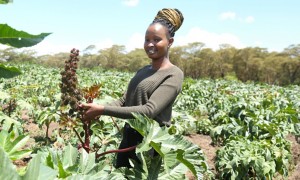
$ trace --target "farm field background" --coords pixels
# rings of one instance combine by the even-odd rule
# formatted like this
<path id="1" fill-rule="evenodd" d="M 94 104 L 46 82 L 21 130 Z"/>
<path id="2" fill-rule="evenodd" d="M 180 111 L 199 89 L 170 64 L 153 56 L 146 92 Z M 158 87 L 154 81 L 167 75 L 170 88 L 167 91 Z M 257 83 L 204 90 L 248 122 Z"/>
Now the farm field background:
<path id="1" fill-rule="evenodd" d="M 185 78 L 183 89 L 177 100 L 173 109 L 172 125 L 169 129 L 170 134 L 174 136 L 183 136 L 186 140 L 200 146 L 198 176 L 207 179 L 265 179 L 284 179 L 282 178 L 295 179 L 300 178 L 300 118 L 299 114 L 300 100 L 300 86 L 288 86 L 284 87 L 255 83 L 242 83 L 238 81 L 198 79 Z M 29 172 L 36 167 L 41 167 L 39 172 L 50 172 L 52 177 L 56 177 L 73 179 L 81 177 L 90 178 L 98 175 L 96 169 L 102 172 L 108 172 L 105 176 L 121 177 L 125 173 L 111 170 L 115 157 L 114 153 L 106 155 L 97 161 L 85 153 L 75 153 L 79 141 L 73 130 L 74 126 L 64 123 L 60 115 L 60 103 L 61 97 L 60 86 L 61 78 L 60 69 L 47 68 L 34 64 L 21 64 L 16 66 L 23 71 L 22 75 L 8 79 L 0 79 L 0 106 L 1 110 L 0 119 L 0 145 L 1 149 L 0 156 L 1 167 L 0 172 L 16 172 L 14 177 L 29 177 Z M 120 97 L 125 90 L 128 82 L 134 74 L 132 73 L 105 70 L 98 68 L 92 69 L 79 69 L 77 72 L 80 88 L 89 87 L 96 84 L 100 86 L 100 95 L 93 102 L 105 103 Z M 93 130 L 94 135 L 91 140 L 91 144 L 100 144 L 99 151 L 104 152 L 110 150 L 117 149 L 121 138 L 119 130 L 124 124 L 124 120 L 120 119 L 113 120 L 109 117 L 102 116 Z M 193 174 L 186 170 L 186 178 L 193 179 Z M 58 158 L 69 155 L 68 159 Z M 74 167 L 77 160 L 81 164 Z M 11 166 L 3 165 L 11 162 Z M 52 154 L 62 154 L 57 156 Z"/>

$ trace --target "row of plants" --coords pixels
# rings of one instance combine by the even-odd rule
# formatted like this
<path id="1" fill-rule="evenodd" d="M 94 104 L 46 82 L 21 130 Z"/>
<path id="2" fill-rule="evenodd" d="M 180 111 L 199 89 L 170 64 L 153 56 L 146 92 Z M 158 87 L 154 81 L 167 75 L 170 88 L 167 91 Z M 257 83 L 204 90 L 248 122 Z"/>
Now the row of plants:
<path id="1" fill-rule="evenodd" d="M 267 178 L 271 179 L 279 174 L 287 177 L 292 167 L 290 144 L 286 139 L 286 135 L 290 133 L 300 137 L 299 122 L 299 86 L 282 87 L 263 84 L 243 83 L 236 81 L 214 80 L 197 80 L 186 78 L 184 82 L 183 89 L 175 104 L 173 123 L 167 132 L 175 136 L 196 133 L 209 134 L 215 145 L 221 146 L 217 153 L 216 166 L 218 173 L 216 178 L 226 178 L 238 179 L 247 174 L 246 179 L 256 178 L 260 179 Z M 25 109 L 28 114 L 39 126 L 48 125 L 52 122 L 62 123 L 60 104 L 61 94 L 59 87 L 61 80 L 60 69 L 46 68 L 36 65 L 22 65 L 18 66 L 26 72 L 26 76 L 19 76 L 13 79 L 1 79 L 1 90 L 0 97 L 2 108 L 6 106 L 1 116 L 2 130 L 6 129 L 8 133 L 14 132 L 15 136 L 22 133 L 22 120 L 20 116 Z M 113 71 L 77 69 L 78 81 L 82 87 L 90 87 L 96 84 L 101 84 L 101 92 L 98 98 L 94 98 L 94 102 L 105 102 L 121 96 L 132 74 L 128 73 Z M 118 119 L 113 120 L 109 117 L 103 117 L 91 127 L 92 133 L 90 143 L 93 148 L 92 152 L 100 153 L 117 149 L 118 144 L 121 137 L 120 129 L 125 121 Z M 69 142 L 74 147 L 78 148 L 79 141 L 71 126 L 65 125 L 61 130 L 50 137 L 50 143 L 47 147 L 53 147 L 53 144 L 59 141 L 66 146 Z M 199 161 L 202 162 L 202 173 L 208 175 L 205 177 L 213 177 L 200 150 L 201 157 Z M 111 169 L 114 159 L 114 153 L 105 155 L 109 160 Z M 78 123 L 77 133 L 84 135 L 82 125 Z M 43 146 L 37 146 L 31 150 L 36 154 Z M 9 110 L 8 106 L 14 107 Z M 44 132 L 46 138 L 48 133 Z"/>
<path id="2" fill-rule="evenodd" d="M 217 152 L 216 162 L 215 166 L 221 179 L 271 179 L 279 175 L 288 177 L 289 173 L 293 168 L 291 149 L 291 145 L 286 136 L 290 133 L 300 138 L 299 103 L 300 98 L 299 91 L 299 86 L 290 86 L 286 87 L 272 86 L 266 84 L 242 83 L 237 81 L 211 80 L 191 80 L 186 80 L 183 93 L 176 104 L 176 110 L 183 109 L 190 114 L 190 118 L 186 118 L 185 126 L 191 130 L 185 132 L 193 132 L 206 134 L 210 135 L 214 144 L 221 147 Z"/>
<path id="3" fill-rule="evenodd" d="M 126 121 L 109 117 L 103 117 L 88 126 L 89 133 L 87 133 L 84 123 L 80 121 L 80 116 L 74 116 L 74 112 L 70 113 L 72 109 L 71 103 L 63 103 L 67 99 L 61 96 L 71 96 L 62 90 L 66 81 L 62 81 L 62 76 L 69 72 L 61 73 L 61 69 L 47 69 L 37 65 L 29 64 L 17 65 L 17 67 L 23 70 L 24 74 L 10 79 L 0 79 L 1 83 L 0 103 L 2 109 L 10 106 L 9 102 L 13 100 L 15 108 L 11 108 L 0 115 L 1 123 L 1 132 L 8 134 L 13 132 L 15 137 L 7 138 L 7 142 L 18 143 L 19 145 L 15 149 L 23 155 L 16 159 L 9 158 L 8 146 L 7 148 L 4 142 L 2 148 L 4 152 L 2 157 L 8 162 L 7 157 L 11 161 L 29 158 L 30 166 L 16 170 L 14 167 L 10 172 L 20 179 L 25 178 L 31 174 L 31 166 L 40 166 L 41 169 L 52 169 L 50 177 L 71 179 L 75 179 L 79 177 L 86 178 L 91 178 L 100 177 L 104 179 L 109 179 L 113 178 L 120 179 L 141 177 L 141 179 L 148 179 L 167 178 L 180 179 L 185 178 L 186 171 L 191 171 L 196 178 L 197 176 L 210 178 L 212 175 L 205 161 L 205 158 L 200 148 L 184 139 L 179 133 L 175 134 L 172 128 L 161 128 L 152 120 L 136 115 L 136 121 L 130 120 L 127 122 L 144 136 L 144 142 L 135 148 L 142 162 L 142 166 L 134 162 L 134 169 L 115 169 L 113 165 L 115 160 L 115 153 L 120 141 L 122 128 Z M 95 102 L 105 102 L 121 96 L 125 89 L 129 79 L 134 74 L 111 71 L 106 71 L 99 69 L 93 71 L 85 69 L 76 69 L 78 87 L 86 92 L 91 92 L 95 84 L 101 84 L 101 91 L 97 88 L 98 97 L 91 99 Z M 44 137 L 42 141 L 29 137 L 30 132 L 24 132 L 24 126 L 27 122 L 20 117 L 25 111 L 33 123 L 38 124 L 41 130 L 46 126 L 46 130 L 42 133 Z M 73 151 L 67 156 L 77 162 L 84 157 L 90 161 L 93 171 L 88 171 L 82 172 L 78 164 L 76 163 L 69 166 L 60 164 L 70 160 L 59 159 L 66 155 L 59 156 L 57 155 L 66 153 L 65 151 Z M 48 128 L 51 123 L 58 123 L 61 127 L 48 138 Z M 155 149 L 159 153 L 159 157 L 151 157 L 148 152 L 151 149 Z M 25 148 L 28 141 L 34 141 L 30 148 Z M 19 148 L 30 151 L 30 155 L 21 152 Z M 36 177 L 43 177 L 44 171 L 40 170 L 40 174 L 35 174 Z M 31 162 L 40 162 L 40 165 L 31 165 Z M 51 158 L 49 154 L 58 154 Z M 6 172 L 6 167 L 1 169 Z M 87 153 L 87 156 L 82 154 L 83 152 Z M 22 135 L 26 136 L 26 140 Z M 85 141 L 88 137 L 89 141 Z M 60 144 L 59 148 L 56 144 Z"/>

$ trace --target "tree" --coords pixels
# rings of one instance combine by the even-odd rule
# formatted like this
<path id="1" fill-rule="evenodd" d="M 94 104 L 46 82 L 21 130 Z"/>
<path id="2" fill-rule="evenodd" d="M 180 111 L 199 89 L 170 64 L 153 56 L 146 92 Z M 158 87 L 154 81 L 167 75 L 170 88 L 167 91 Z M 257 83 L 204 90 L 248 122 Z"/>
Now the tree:
<path id="1" fill-rule="evenodd" d="M 267 57 L 268 53 L 266 49 L 264 48 L 254 47 L 256 48 L 249 47 L 247 48 L 241 49 L 237 51 L 236 56 L 235 55 L 233 59 L 234 61 L 233 69 L 235 73 L 239 80 L 244 81 L 244 82 L 250 80 L 255 80 L 258 72 L 254 72 L 257 71 L 258 71 L 258 67 L 254 68 L 250 66 L 253 65 L 257 66 L 252 62 L 260 60 L 262 61 Z"/>
<path id="2" fill-rule="evenodd" d="M 231 72 L 233 71 L 233 59 L 236 54 L 237 49 L 228 44 L 221 44 L 220 47 L 221 48 L 217 51 L 216 52 L 217 63 L 219 74 L 220 77 L 223 78 Z"/>
<path id="3" fill-rule="evenodd" d="M 90 55 L 92 51 L 93 51 L 97 48 L 96 47 L 95 45 L 90 45 L 87 47 L 82 51 L 83 55 Z"/>
<path id="4" fill-rule="evenodd" d="M 283 53 L 287 54 L 289 57 L 298 59 L 299 61 L 300 59 L 300 44 L 295 45 L 294 43 L 293 45 L 291 45 L 287 48 L 284 49 Z"/>
<path id="5" fill-rule="evenodd" d="M 108 48 L 101 50 L 98 51 L 99 53 L 101 64 L 103 63 L 101 62 L 105 62 L 106 67 L 112 69 L 114 69 L 120 66 L 118 63 L 123 63 L 120 61 L 124 60 L 125 54 L 125 46 L 123 45 L 114 45 L 110 48 Z"/>
<path id="6" fill-rule="evenodd" d="M 126 63 L 124 67 L 129 71 L 136 71 L 140 68 L 148 64 L 150 64 L 150 61 L 144 50 L 145 49 L 138 49 L 138 48 L 132 51 L 127 54 L 126 55 L 126 59 L 125 63 Z"/>
<path id="7" fill-rule="evenodd" d="M 186 51 L 185 50 L 184 46 L 175 46 L 177 47 L 172 47 L 169 52 L 169 56 L 172 62 L 173 63 L 179 67 L 183 70 L 184 74 L 187 74 L 187 58 L 188 56 Z"/>
<path id="8" fill-rule="evenodd" d="M 187 60 L 186 62 L 188 66 L 187 67 L 187 71 L 186 73 L 190 76 L 194 78 L 199 77 L 201 73 L 201 68 L 199 68 L 199 64 L 201 60 L 200 56 L 201 54 L 201 50 L 204 48 L 205 44 L 201 42 L 192 42 L 194 43 L 190 43 L 186 46 L 184 46 L 185 55 Z"/>

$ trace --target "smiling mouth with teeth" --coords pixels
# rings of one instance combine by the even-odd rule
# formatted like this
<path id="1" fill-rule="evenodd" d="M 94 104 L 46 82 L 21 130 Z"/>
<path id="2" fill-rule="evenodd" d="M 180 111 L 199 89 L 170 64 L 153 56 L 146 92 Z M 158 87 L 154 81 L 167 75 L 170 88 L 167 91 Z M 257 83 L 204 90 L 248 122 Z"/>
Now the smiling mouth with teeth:
<path id="1" fill-rule="evenodd" d="M 154 50 L 149 50 L 148 53 L 150 54 L 154 54 Z"/>
<path id="2" fill-rule="evenodd" d="M 155 50 L 153 49 L 149 49 L 148 52 L 148 54 L 154 54 L 155 52 Z"/>

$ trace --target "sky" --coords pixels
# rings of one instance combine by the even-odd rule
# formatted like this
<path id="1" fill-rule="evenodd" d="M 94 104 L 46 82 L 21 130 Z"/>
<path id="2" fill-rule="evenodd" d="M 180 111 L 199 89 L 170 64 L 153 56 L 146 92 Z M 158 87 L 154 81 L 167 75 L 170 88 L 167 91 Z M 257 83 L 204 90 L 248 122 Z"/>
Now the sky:
<path id="1" fill-rule="evenodd" d="M 111 47 L 113 45 L 124 45 L 128 52 L 137 48 L 143 48 L 144 36 L 146 30 L 148 26 L 152 21 L 159 10 L 163 8 L 176 8 L 180 10 L 184 16 L 184 21 L 180 29 L 176 32 L 173 46 L 181 46 L 196 42 L 201 42 L 205 44 L 205 47 L 217 50 L 220 44 L 229 44 L 237 48 L 256 47 L 266 48 L 269 52 L 273 51 L 280 52 L 291 45 L 296 44 L 300 44 L 300 9 L 300 0 L 105 0 L 20 0 L 13 0 L 12 4 L 0 5 L 0 24 L 7 24 L 17 30 L 22 30 L 35 35 L 42 33 L 53 33 L 38 44 L 29 48 L 21 48 L 35 50 L 39 55 L 48 54 L 54 54 L 60 52 L 69 52 L 73 47 L 82 51 L 90 45 L 95 45 L 97 50 Z"/>

